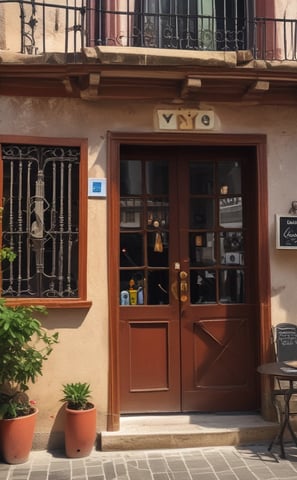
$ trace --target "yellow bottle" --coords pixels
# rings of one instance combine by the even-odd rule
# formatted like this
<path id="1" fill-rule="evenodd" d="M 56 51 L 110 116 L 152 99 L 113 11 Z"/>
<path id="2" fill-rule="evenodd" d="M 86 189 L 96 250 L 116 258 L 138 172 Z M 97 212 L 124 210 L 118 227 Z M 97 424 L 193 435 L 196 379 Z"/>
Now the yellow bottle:
<path id="1" fill-rule="evenodd" d="M 130 305 L 137 305 L 137 290 L 133 287 L 135 287 L 135 282 L 132 278 L 129 282 L 129 297 Z"/>

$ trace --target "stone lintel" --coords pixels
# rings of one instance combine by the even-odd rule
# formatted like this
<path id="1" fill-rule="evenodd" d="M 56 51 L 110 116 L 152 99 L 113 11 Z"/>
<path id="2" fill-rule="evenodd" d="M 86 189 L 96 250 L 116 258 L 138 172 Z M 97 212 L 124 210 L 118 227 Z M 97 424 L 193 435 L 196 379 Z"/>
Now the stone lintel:
<path id="1" fill-rule="evenodd" d="M 163 66 L 170 65 L 187 65 L 210 66 L 235 68 L 237 64 L 237 56 L 236 52 L 193 51 L 187 50 L 176 50 L 149 48 L 110 46 L 98 46 L 96 47 L 87 47 L 83 49 L 83 53 L 88 63 L 114 64 L 135 65 L 145 65 L 154 66 L 159 65 Z"/>

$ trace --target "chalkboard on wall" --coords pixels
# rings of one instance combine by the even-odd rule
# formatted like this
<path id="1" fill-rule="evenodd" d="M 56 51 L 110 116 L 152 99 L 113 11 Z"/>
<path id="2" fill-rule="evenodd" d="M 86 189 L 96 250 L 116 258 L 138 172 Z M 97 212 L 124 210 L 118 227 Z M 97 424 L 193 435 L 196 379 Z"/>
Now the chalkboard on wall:
<path id="1" fill-rule="evenodd" d="M 297 249 L 297 215 L 276 215 L 276 249 Z"/>

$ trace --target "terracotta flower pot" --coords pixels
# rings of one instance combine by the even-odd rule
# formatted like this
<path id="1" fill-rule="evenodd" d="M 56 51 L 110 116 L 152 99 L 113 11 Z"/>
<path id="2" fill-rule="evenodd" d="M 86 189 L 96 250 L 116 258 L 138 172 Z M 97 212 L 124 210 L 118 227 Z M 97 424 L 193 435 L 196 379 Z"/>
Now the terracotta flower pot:
<path id="1" fill-rule="evenodd" d="M 66 455 L 71 458 L 76 458 L 88 456 L 93 448 L 96 440 L 96 408 L 93 406 L 92 408 L 85 410 L 75 410 L 69 409 L 66 405 L 65 410 L 66 415 L 65 420 L 65 447 Z"/>
<path id="2" fill-rule="evenodd" d="M 30 415 L 9 419 L 4 419 L 0 420 L 0 443 L 1 453 L 4 461 L 10 464 L 17 464 L 27 462 L 32 446 L 35 428 L 36 418 L 38 411 L 35 407 L 35 411 Z"/>

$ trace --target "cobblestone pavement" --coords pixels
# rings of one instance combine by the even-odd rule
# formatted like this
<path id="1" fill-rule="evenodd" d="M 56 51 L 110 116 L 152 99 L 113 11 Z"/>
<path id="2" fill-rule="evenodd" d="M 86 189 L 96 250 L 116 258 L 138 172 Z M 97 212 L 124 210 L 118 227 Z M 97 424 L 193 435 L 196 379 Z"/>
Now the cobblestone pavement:
<path id="1" fill-rule="evenodd" d="M 152 480 L 275 480 L 297 479 L 297 448 L 292 446 L 286 446 L 287 459 L 279 459 L 276 454 L 272 455 L 267 452 L 267 445 L 255 445 L 246 447 L 212 447 L 170 450 L 158 450 L 115 452 L 103 452 L 93 451 L 89 457 L 78 459 L 68 459 L 59 452 L 50 453 L 43 451 L 33 451 L 28 462 L 20 465 L 8 465 L 0 462 L 0 480 Z"/>

